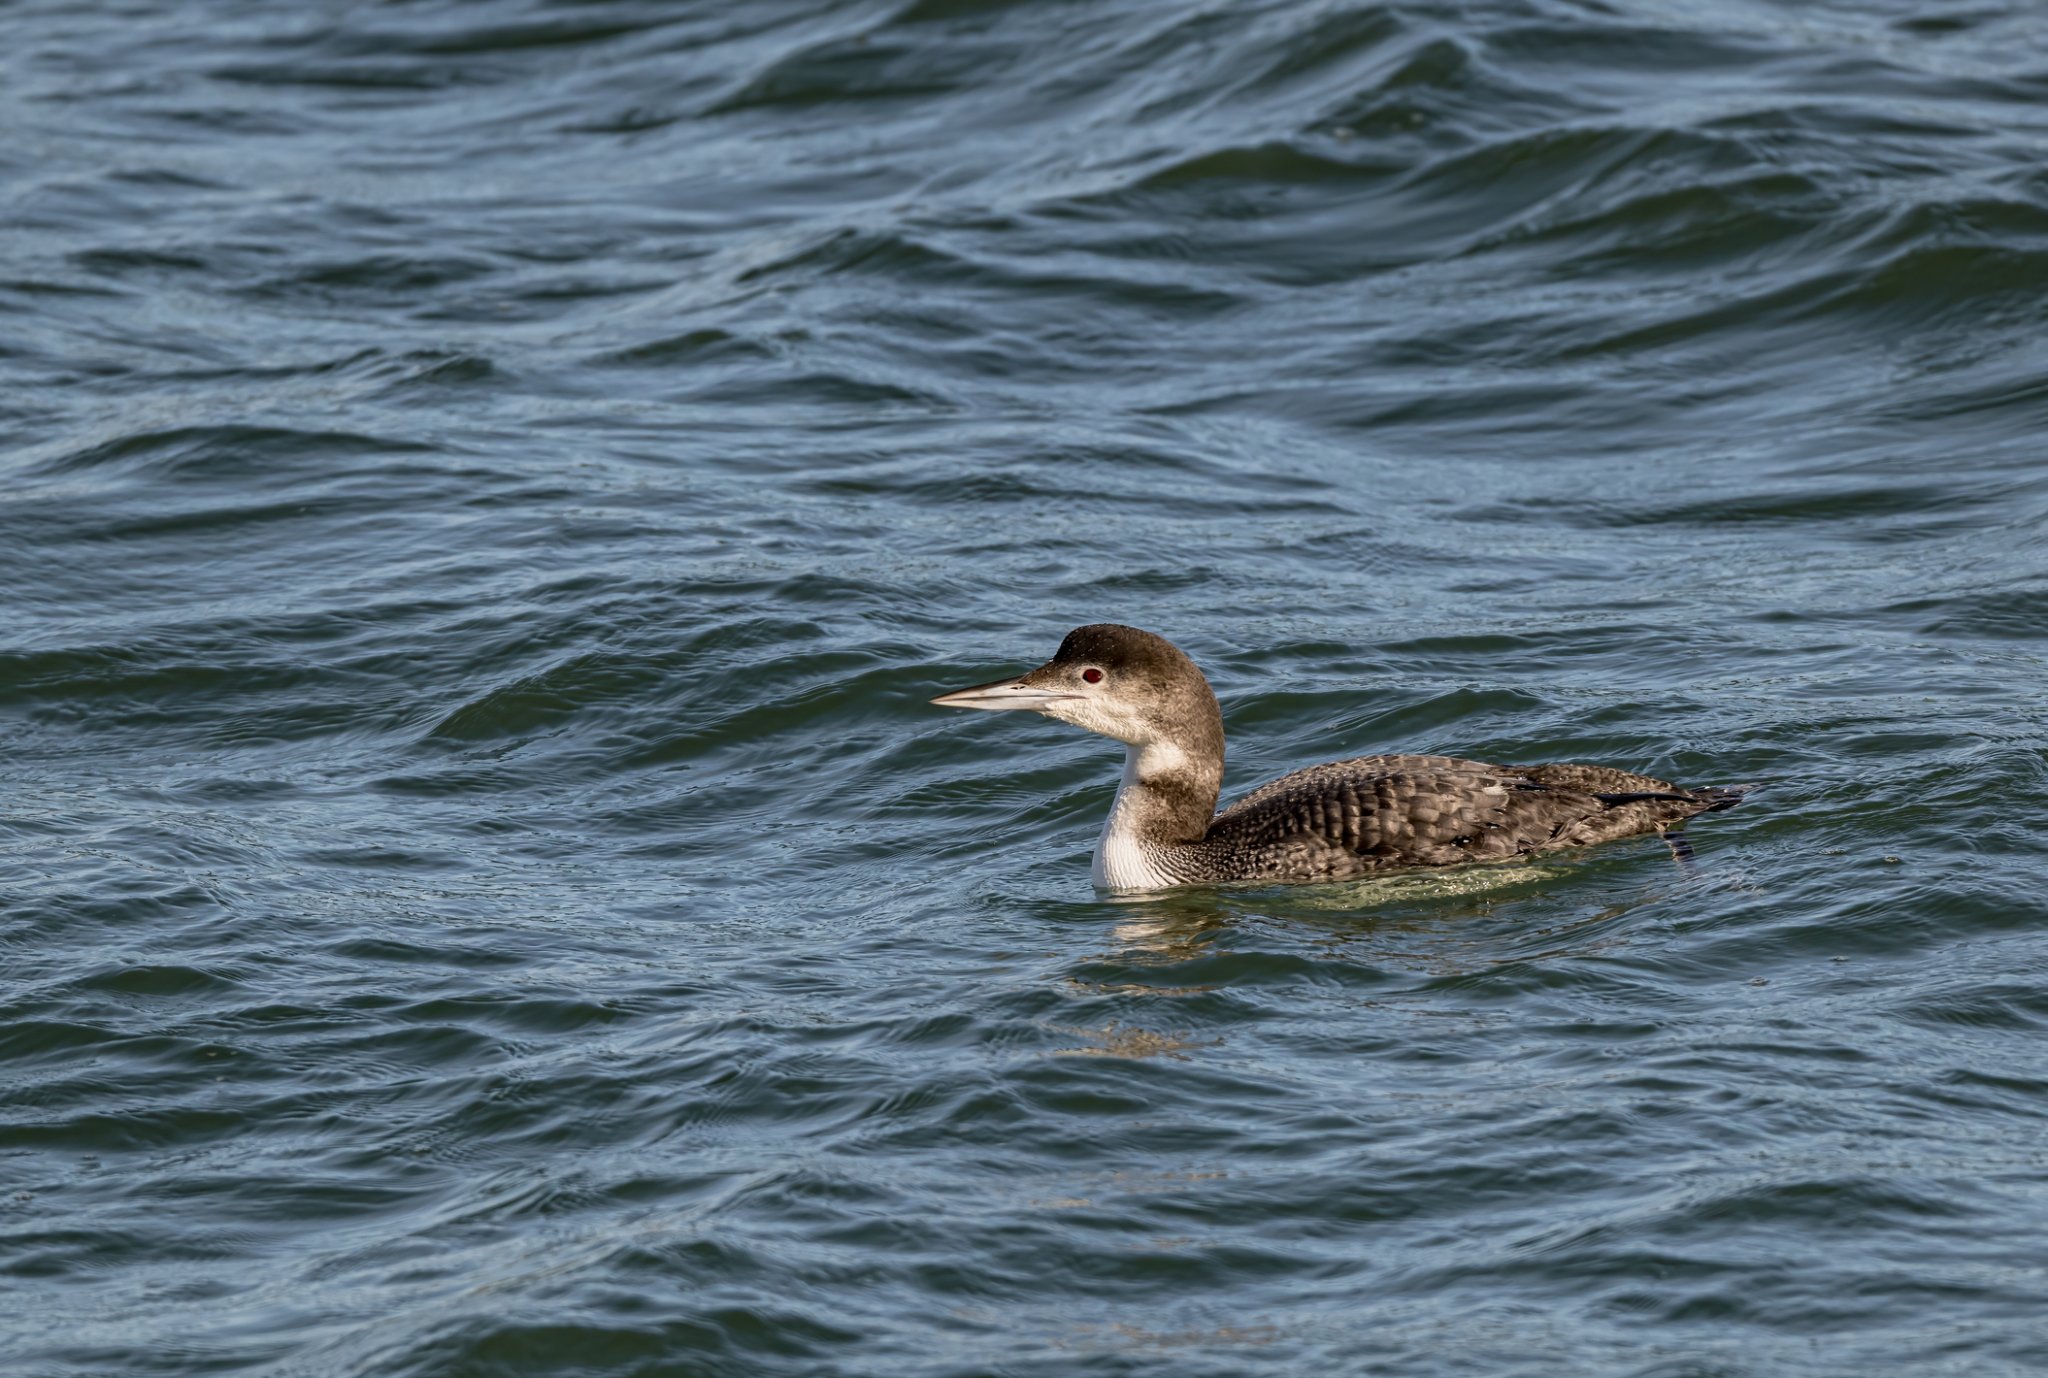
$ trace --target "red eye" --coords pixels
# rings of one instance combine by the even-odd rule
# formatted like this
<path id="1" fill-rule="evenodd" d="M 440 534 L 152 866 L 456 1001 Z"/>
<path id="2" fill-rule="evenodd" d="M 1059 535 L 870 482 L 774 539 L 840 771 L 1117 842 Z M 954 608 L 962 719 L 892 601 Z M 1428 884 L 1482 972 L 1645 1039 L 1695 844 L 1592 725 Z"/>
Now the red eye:
<path id="1" fill-rule="evenodd" d="M 1103 672 L 1099 669 L 1093 667 L 1082 670 L 1082 679 L 1091 684 L 1102 682 Z"/>

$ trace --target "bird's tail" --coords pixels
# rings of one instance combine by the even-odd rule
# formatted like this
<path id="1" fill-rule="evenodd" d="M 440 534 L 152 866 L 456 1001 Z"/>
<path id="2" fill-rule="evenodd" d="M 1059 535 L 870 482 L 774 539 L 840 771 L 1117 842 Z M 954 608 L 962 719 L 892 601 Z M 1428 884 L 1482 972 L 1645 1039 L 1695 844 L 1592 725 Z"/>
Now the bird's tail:
<path id="1" fill-rule="evenodd" d="M 1713 786 L 1687 790 L 1599 792 L 1593 796 L 1609 807 L 1647 801 L 1666 801 L 1705 804 L 1704 812 L 1717 811 L 1733 807 L 1750 793 L 1762 787 L 1761 781 L 1727 786 Z"/>
<path id="2" fill-rule="evenodd" d="M 1734 785 L 1701 787 L 1690 792 L 1693 797 L 1707 805 L 1705 812 L 1719 811 L 1734 807 L 1751 793 L 1764 787 L 1765 782 L 1754 781 Z"/>

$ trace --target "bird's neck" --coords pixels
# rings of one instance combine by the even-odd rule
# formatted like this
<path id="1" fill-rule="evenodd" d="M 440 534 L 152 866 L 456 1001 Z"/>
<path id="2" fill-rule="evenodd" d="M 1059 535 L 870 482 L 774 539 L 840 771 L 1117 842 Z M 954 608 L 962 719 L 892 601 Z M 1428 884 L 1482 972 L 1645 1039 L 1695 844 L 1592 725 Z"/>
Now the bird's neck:
<path id="1" fill-rule="evenodd" d="M 1096 884 L 1112 890 L 1144 890 L 1173 884 L 1189 849 L 1204 842 L 1214 816 L 1223 776 L 1224 738 L 1220 708 L 1204 680 L 1196 673 L 1193 690 L 1183 693 L 1174 713 L 1163 715 L 1165 727 L 1127 744 L 1125 766 L 1120 786 L 1096 848 L 1093 870 Z"/>
<path id="2" fill-rule="evenodd" d="M 1151 845 L 1162 846 L 1198 842 L 1204 838 L 1213 819 L 1221 785 L 1223 763 L 1220 751 L 1204 751 L 1191 744 L 1167 740 L 1127 746 L 1123 775 L 1104 835 L 1122 834 Z"/>
<path id="3" fill-rule="evenodd" d="M 1118 792 L 1095 849 L 1092 871 L 1096 885 L 1115 891 L 1149 890 L 1177 884 L 1175 855 L 1205 838 L 1220 788 L 1221 758 L 1195 760 L 1179 749 L 1130 745 Z"/>

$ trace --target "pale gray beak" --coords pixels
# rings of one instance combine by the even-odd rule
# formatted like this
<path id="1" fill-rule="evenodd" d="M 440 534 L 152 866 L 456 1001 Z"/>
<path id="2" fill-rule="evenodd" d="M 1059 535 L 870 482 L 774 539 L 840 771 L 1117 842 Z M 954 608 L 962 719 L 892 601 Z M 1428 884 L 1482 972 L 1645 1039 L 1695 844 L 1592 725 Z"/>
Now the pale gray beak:
<path id="1" fill-rule="evenodd" d="M 1053 703 L 1077 699 L 1084 696 L 1043 689 L 1023 682 L 1026 677 L 1011 676 L 994 682 L 950 692 L 931 699 L 931 703 L 938 706 L 996 711 L 1009 710 L 1037 710 Z"/>

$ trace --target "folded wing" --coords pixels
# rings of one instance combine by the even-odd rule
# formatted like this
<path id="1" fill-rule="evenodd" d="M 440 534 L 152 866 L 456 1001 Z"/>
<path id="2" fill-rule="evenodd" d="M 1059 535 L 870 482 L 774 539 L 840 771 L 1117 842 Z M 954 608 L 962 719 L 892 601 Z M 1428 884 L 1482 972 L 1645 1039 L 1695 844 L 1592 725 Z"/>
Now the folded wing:
<path id="1" fill-rule="evenodd" d="M 1664 781 L 1604 767 L 1580 765 L 1500 766 L 1443 756 L 1396 755 L 1355 758 L 1306 768 L 1264 785 L 1217 816 L 1208 833 L 1209 843 L 1275 867 L 1307 868 L 1322 878 L 1337 879 L 1383 870 L 1502 859 L 1652 832 L 1733 801 L 1714 791 L 1691 791 Z"/>

